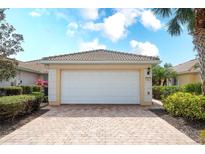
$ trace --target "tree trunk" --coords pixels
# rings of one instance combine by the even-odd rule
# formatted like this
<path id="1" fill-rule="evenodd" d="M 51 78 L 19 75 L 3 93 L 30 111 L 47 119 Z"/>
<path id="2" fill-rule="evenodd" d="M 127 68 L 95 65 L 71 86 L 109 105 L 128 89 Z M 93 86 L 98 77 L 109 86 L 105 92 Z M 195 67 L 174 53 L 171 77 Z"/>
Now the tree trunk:
<path id="1" fill-rule="evenodd" d="M 158 81 L 158 85 L 161 86 L 161 77 Z"/>
<path id="2" fill-rule="evenodd" d="M 164 79 L 161 79 L 160 82 L 160 86 L 163 86 Z"/>
<path id="3" fill-rule="evenodd" d="M 203 81 L 203 84 L 202 89 L 204 96 L 205 94 L 205 81 Z"/>
<path id="4" fill-rule="evenodd" d="M 198 53 L 199 64 L 201 76 L 202 81 L 203 85 L 202 87 L 203 93 L 204 95 L 205 93 L 205 9 L 195 9 L 196 20 L 195 21 L 195 29 L 193 33 L 193 42 Z"/>
<path id="5" fill-rule="evenodd" d="M 165 78 L 163 82 L 163 86 L 167 86 L 167 79 Z"/>

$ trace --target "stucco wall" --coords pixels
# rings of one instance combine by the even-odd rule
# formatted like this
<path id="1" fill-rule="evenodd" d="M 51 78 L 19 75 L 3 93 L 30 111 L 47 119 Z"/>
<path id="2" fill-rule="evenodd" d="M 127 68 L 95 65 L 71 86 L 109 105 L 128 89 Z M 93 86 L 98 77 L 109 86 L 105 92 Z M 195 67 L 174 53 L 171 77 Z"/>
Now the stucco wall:
<path id="1" fill-rule="evenodd" d="M 13 85 L 17 85 L 21 82 L 19 81 L 22 81 L 22 83 L 21 85 L 35 85 L 37 80 L 39 79 L 43 79 L 43 75 L 38 74 L 25 71 L 17 71 L 17 73 L 16 77 L 11 79 L 8 81 L 4 81 L 0 82 L 0 87 L 9 86 L 11 86 L 13 82 Z"/>
<path id="2" fill-rule="evenodd" d="M 48 83 L 50 87 L 49 86 L 50 93 L 54 94 L 56 96 L 49 97 L 51 98 L 49 101 L 50 105 L 60 105 L 61 99 L 60 101 L 61 89 L 61 71 L 64 70 L 110 70 L 135 70 L 139 72 L 140 79 L 140 104 L 143 105 L 151 105 L 152 101 L 152 89 L 151 78 L 152 76 L 150 71 L 150 75 L 147 76 L 146 73 L 148 67 L 151 67 L 151 65 L 129 64 L 116 65 L 118 64 L 112 65 L 108 64 L 104 65 L 98 64 L 94 65 L 90 64 L 82 65 L 64 65 L 50 64 L 48 69 L 50 70 L 49 78 Z M 56 82 L 54 82 L 50 79 L 55 79 Z M 146 85 L 145 87 L 145 83 L 146 81 Z M 55 94 L 54 92 L 55 89 Z"/>
<path id="3" fill-rule="evenodd" d="M 14 80 L 16 79 L 10 79 L 9 81 L 5 81 L 4 79 L 4 81 L 0 81 L 0 87 L 4 87 L 11 86 L 12 82 L 16 81 Z"/>
<path id="4" fill-rule="evenodd" d="M 182 74 L 178 75 L 177 79 L 178 81 L 178 85 L 183 85 L 191 83 L 203 82 L 202 81 L 199 73 L 185 73 L 187 74 Z"/>

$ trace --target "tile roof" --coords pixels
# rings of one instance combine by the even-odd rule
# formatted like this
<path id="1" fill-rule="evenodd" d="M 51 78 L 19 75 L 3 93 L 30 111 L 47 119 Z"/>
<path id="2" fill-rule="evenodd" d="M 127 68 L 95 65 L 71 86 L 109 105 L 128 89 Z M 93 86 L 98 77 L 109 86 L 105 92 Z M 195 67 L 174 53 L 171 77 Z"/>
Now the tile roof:
<path id="1" fill-rule="evenodd" d="M 30 61 L 26 62 L 18 61 L 18 69 L 22 70 L 31 71 L 29 72 L 43 73 L 47 73 L 47 70 L 45 65 L 40 63 L 40 60 L 36 60 L 34 61 Z"/>
<path id="2" fill-rule="evenodd" d="M 199 72 L 200 68 L 199 70 L 199 67 L 197 67 L 198 63 L 198 59 L 195 59 L 188 61 L 177 65 L 171 68 L 174 70 L 178 73 L 186 73 L 191 72 L 189 73 L 194 72 Z"/>
<path id="3" fill-rule="evenodd" d="M 114 62 L 119 62 L 124 61 L 122 62 L 137 61 L 135 62 L 140 61 L 140 62 L 147 61 L 159 61 L 159 59 L 158 57 L 146 56 L 129 53 L 116 51 L 100 49 L 96 50 L 95 50 L 80 52 L 74 53 L 61 55 L 55 56 L 46 57 L 42 58 L 42 61 L 48 61 L 52 62 L 57 61 L 65 61 L 70 62 L 68 61 L 83 62 L 94 62 L 98 61 L 107 62 L 105 61 Z"/>

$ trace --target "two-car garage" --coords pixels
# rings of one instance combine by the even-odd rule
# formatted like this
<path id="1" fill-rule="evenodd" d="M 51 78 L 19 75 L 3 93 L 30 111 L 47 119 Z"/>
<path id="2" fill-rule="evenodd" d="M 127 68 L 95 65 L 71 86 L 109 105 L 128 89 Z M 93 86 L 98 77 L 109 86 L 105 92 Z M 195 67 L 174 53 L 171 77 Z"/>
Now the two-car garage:
<path id="1" fill-rule="evenodd" d="M 61 104 L 139 104 L 139 73 L 136 71 L 95 71 L 89 70 L 91 71 L 61 71 Z"/>
<path id="2" fill-rule="evenodd" d="M 98 50 L 94 50 L 82 52 L 72 53 L 63 55 L 47 57 L 43 58 L 42 62 L 48 66 L 48 97 L 50 105 L 73 104 L 129 104 L 152 105 L 152 79 L 151 66 L 160 62 L 158 57 L 145 56 L 134 54 L 122 52 L 107 50 L 100 49 Z"/>

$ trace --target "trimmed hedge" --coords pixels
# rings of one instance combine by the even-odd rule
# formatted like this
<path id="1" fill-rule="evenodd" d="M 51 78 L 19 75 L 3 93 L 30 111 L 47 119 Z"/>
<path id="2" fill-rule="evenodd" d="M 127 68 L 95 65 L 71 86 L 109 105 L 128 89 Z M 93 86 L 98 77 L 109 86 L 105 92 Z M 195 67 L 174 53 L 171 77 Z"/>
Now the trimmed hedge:
<path id="1" fill-rule="evenodd" d="M 31 86 L 22 86 L 24 85 L 20 86 L 23 90 L 22 93 L 23 94 L 31 94 L 33 90 L 33 87 Z"/>
<path id="2" fill-rule="evenodd" d="M 42 102 L 44 98 L 44 94 L 40 92 L 32 92 L 31 96 L 32 95 L 35 96 L 39 102 Z"/>
<path id="3" fill-rule="evenodd" d="M 200 138 L 201 144 L 205 144 L 205 130 L 201 130 L 199 134 Z"/>
<path id="4" fill-rule="evenodd" d="M 204 97 L 201 95 L 198 96 L 190 93 L 181 92 L 177 92 L 177 93 L 171 95 L 164 99 L 163 100 L 163 105 L 166 111 L 170 113 L 171 115 L 176 116 L 181 116 L 189 119 L 196 120 L 204 120 L 205 118 L 205 97 Z"/>
<path id="5" fill-rule="evenodd" d="M 153 98 L 157 99 L 161 99 L 165 98 L 170 95 L 177 92 L 184 91 L 183 87 L 175 86 L 153 86 Z"/>
<path id="6" fill-rule="evenodd" d="M 32 92 L 40 92 L 41 91 L 41 87 L 39 86 L 32 86 Z"/>
<path id="7" fill-rule="evenodd" d="M 187 84 L 183 86 L 153 86 L 153 98 L 157 99 L 161 99 L 165 98 L 170 95 L 177 92 L 186 92 L 198 95 L 201 95 L 202 93 L 202 84 L 200 83 L 195 83 L 191 84 Z"/>
<path id="8" fill-rule="evenodd" d="M 17 95 L 21 95 L 23 90 L 21 87 L 14 86 L 10 86 L 8 87 L 0 87 L 0 96 L 8 96 Z"/>
<path id="9" fill-rule="evenodd" d="M 44 94 L 40 92 L 32 92 L 31 96 L 32 95 L 36 97 L 36 101 L 39 103 L 34 103 L 32 106 L 33 109 L 35 110 L 39 109 L 40 103 L 42 103 L 44 99 Z"/>
<path id="10" fill-rule="evenodd" d="M 27 95 L 9 96 L 4 96 L 0 98 L 0 120 L 8 120 L 13 119 L 17 116 L 26 114 L 30 113 L 35 110 L 38 110 L 40 107 L 40 102 L 38 97 L 33 94 L 34 95 Z"/>
<path id="11" fill-rule="evenodd" d="M 200 83 L 194 83 L 192 84 L 188 84 L 184 86 L 184 91 L 187 92 L 192 93 L 197 95 L 201 95 L 202 93 L 202 84 Z"/>

